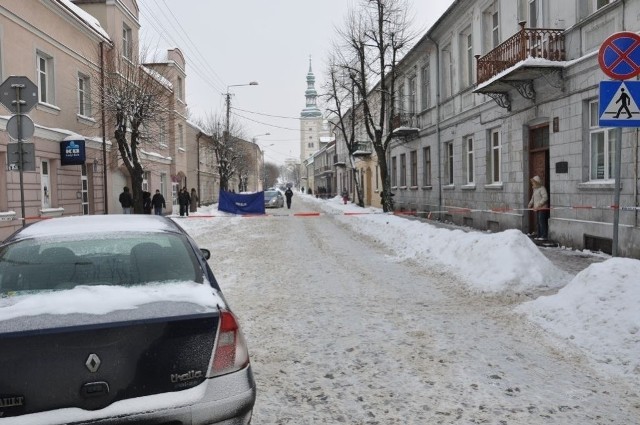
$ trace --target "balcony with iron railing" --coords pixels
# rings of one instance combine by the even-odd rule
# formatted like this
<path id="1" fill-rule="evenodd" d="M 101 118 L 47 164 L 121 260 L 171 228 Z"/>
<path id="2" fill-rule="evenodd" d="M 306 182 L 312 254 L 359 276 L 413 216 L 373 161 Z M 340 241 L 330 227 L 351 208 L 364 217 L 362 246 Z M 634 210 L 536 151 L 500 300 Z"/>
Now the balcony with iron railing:
<path id="1" fill-rule="evenodd" d="M 477 56 L 477 81 L 479 85 L 529 57 L 546 59 L 552 61 L 566 61 L 564 30 L 557 29 L 525 28 L 525 22 L 520 22 L 521 30 L 482 57 Z"/>
<path id="2" fill-rule="evenodd" d="M 401 137 L 406 138 L 410 136 L 414 136 L 418 134 L 420 129 L 420 121 L 419 116 L 414 113 L 400 112 L 393 116 L 393 118 L 391 121 L 391 129 L 394 137 Z"/>
<path id="3" fill-rule="evenodd" d="M 372 154 L 373 150 L 371 141 L 358 141 L 357 143 L 356 141 L 355 149 L 353 153 L 353 156 L 367 156 Z"/>

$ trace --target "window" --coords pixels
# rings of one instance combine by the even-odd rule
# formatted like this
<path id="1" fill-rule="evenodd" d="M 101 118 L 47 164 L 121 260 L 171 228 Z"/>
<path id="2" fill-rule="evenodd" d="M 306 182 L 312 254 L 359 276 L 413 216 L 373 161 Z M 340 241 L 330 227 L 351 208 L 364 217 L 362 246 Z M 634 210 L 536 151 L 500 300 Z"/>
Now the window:
<path id="1" fill-rule="evenodd" d="M 39 94 L 39 102 L 43 103 L 54 104 L 53 87 L 54 87 L 53 80 L 53 58 L 41 52 L 37 52 L 37 63 Z"/>
<path id="2" fill-rule="evenodd" d="M 492 46 L 493 48 L 497 47 L 500 43 L 499 26 L 499 16 L 497 11 L 491 15 L 491 19 L 492 25 L 491 32 Z"/>
<path id="3" fill-rule="evenodd" d="M 595 5 L 595 9 L 597 10 L 605 6 L 610 3 L 610 0 L 594 0 Z"/>
<path id="4" fill-rule="evenodd" d="M 542 27 L 543 23 L 541 17 L 542 17 L 541 8 L 541 0 L 518 0 L 518 21 L 525 21 L 528 28 L 535 28 Z"/>
<path id="5" fill-rule="evenodd" d="M 166 138 L 166 127 L 164 122 L 159 123 L 159 142 L 160 146 L 165 147 L 166 147 L 167 143 Z"/>
<path id="6" fill-rule="evenodd" d="M 379 190 L 379 167 L 377 164 L 375 167 L 375 187 L 376 191 Z"/>
<path id="7" fill-rule="evenodd" d="M 142 187 L 143 191 L 150 191 L 150 188 L 149 183 L 151 179 L 151 173 L 148 171 L 144 171 L 143 174 L 143 178 Z"/>
<path id="8" fill-rule="evenodd" d="M 400 186 L 406 186 L 406 154 L 401 154 L 400 157 Z"/>
<path id="9" fill-rule="evenodd" d="M 396 185 L 397 187 L 397 159 L 395 156 L 391 158 L 391 185 L 395 187 Z"/>
<path id="10" fill-rule="evenodd" d="M 454 160 L 453 149 L 453 141 L 449 142 L 446 142 L 444 147 L 445 155 L 445 164 L 444 168 L 445 172 L 445 184 L 452 185 L 454 184 L 453 173 Z"/>
<path id="11" fill-rule="evenodd" d="M 182 124 L 178 124 L 178 136 L 179 148 L 184 149 L 184 141 L 183 126 Z"/>
<path id="12" fill-rule="evenodd" d="M 474 184 L 475 180 L 474 181 L 475 167 L 474 157 L 473 138 L 468 136 L 465 141 L 465 152 L 466 160 L 465 164 L 466 172 L 466 184 Z"/>
<path id="13" fill-rule="evenodd" d="M 590 174 L 590 180 L 608 180 L 614 178 L 613 174 L 615 166 L 616 130 L 609 128 L 605 129 L 598 126 L 598 119 L 599 115 L 598 101 L 594 101 L 589 103 L 590 113 Z"/>
<path id="14" fill-rule="evenodd" d="M 90 91 L 90 81 L 88 76 L 79 73 L 78 78 L 78 114 L 82 116 L 91 116 Z"/>
<path id="15" fill-rule="evenodd" d="M 430 74 L 430 69 L 429 64 L 425 64 L 422 68 L 421 73 L 421 107 L 423 110 L 429 108 L 429 96 Z"/>
<path id="16" fill-rule="evenodd" d="M 418 184 L 417 169 L 417 151 L 414 150 L 410 152 L 410 185 L 415 188 Z"/>
<path id="17" fill-rule="evenodd" d="M 183 80 L 179 75 L 177 78 L 177 85 L 178 97 L 180 100 L 184 100 Z"/>
<path id="18" fill-rule="evenodd" d="M 398 88 L 397 95 L 397 112 L 402 114 L 405 110 L 404 94 L 405 92 L 404 88 L 404 84 L 400 84 Z"/>
<path id="19" fill-rule="evenodd" d="M 132 43 L 132 31 L 127 25 L 123 23 L 122 40 L 122 54 L 126 59 L 132 60 L 132 50 L 133 52 Z"/>
<path id="20" fill-rule="evenodd" d="M 471 30 L 469 26 L 461 35 L 461 46 L 464 46 L 461 50 L 461 63 L 463 66 L 460 78 L 461 78 L 461 87 L 467 87 L 473 85 L 473 63 L 474 59 L 473 52 L 473 42 Z"/>
<path id="21" fill-rule="evenodd" d="M 416 103 L 417 99 L 417 79 L 414 74 L 409 80 L 409 112 L 411 115 L 415 115 L 417 111 L 417 107 Z"/>
<path id="22" fill-rule="evenodd" d="M 424 147 L 423 150 L 423 186 L 431 186 L 431 156 L 430 147 Z"/>
<path id="23" fill-rule="evenodd" d="M 453 81 L 453 66 L 451 50 L 451 46 L 449 44 L 443 48 L 442 53 L 442 72 L 441 77 L 442 90 L 444 98 L 450 98 L 453 94 L 453 89 L 452 85 Z"/>
<path id="24" fill-rule="evenodd" d="M 166 188 L 167 174 L 165 173 L 161 173 L 160 176 L 160 189 L 159 187 L 160 193 L 164 196 L 162 197 L 166 196 Z"/>
<path id="25" fill-rule="evenodd" d="M 490 171 L 490 176 L 489 181 L 492 183 L 501 183 L 501 143 L 499 129 L 495 129 L 490 131 L 490 150 L 489 161 L 490 163 L 488 168 Z"/>
<path id="26" fill-rule="evenodd" d="M 308 144 L 308 148 L 314 148 L 314 144 L 313 142 L 309 142 Z"/>

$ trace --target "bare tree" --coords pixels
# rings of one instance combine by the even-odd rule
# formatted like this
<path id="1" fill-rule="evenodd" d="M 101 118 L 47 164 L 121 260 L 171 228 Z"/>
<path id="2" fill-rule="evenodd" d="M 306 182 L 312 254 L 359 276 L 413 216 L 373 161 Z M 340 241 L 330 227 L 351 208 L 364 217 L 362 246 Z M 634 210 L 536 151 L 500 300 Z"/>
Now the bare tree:
<path id="1" fill-rule="evenodd" d="M 334 51 L 329 60 L 328 71 L 329 79 L 326 88 L 326 108 L 329 114 L 329 122 L 340 135 L 348 150 L 351 169 L 356 170 L 354 154 L 358 149 L 359 145 L 356 136 L 356 126 L 358 121 L 362 121 L 362 116 L 358 117 L 355 115 L 362 110 L 356 107 L 356 93 L 354 80 L 355 76 L 350 67 L 346 66 L 346 62 L 339 46 L 334 46 Z M 357 205 L 364 208 L 363 191 L 359 173 L 353 172 L 353 178 L 358 200 Z"/>
<path id="2" fill-rule="evenodd" d="M 275 186 L 278 180 L 279 174 L 280 176 L 279 167 L 275 164 L 270 162 L 264 163 L 264 180 L 265 188 L 269 188 Z"/>
<path id="3" fill-rule="evenodd" d="M 238 173 L 239 168 L 242 168 L 244 163 L 246 154 L 238 141 L 242 132 L 238 124 L 232 121 L 229 127 L 229 133 L 239 135 L 235 137 L 226 134 L 226 131 L 222 130 L 224 121 L 220 115 L 214 114 L 208 114 L 204 120 L 200 120 L 198 124 L 206 133 L 212 136 L 213 142 L 210 146 L 216 158 L 220 183 L 220 189 L 224 191 L 229 191 L 234 175 L 239 174 L 240 182 L 242 177 L 242 172 Z"/>
<path id="4" fill-rule="evenodd" d="M 167 120 L 170 109 L 172 87 L 167 78 L 159 73 L 144 66 L 135 51 L 122 52 L 117 47 L 105 52 L 104 71 L 94 77 L 98 89 L 94 93 L 94 101 L 103 108 L 106 124 L 114 129 L 114 137 L 117 144 L 119 156 L 131 179 L 131 189 L 134 202 L 134 213 L 143 213 L 142 184 L 146 164 L 141 153 L 141 143 L 162 144 L 165 130 L 164 124 Z"/>
<path id="5" fill-rule="evenodd" d="M 349 117 L 354 123 L 348 125 L 345 140 L 355 142 L 351 132 L 355 130 L 359 122 L 364 125 L 364 132 L 371 142 L 376 153 L 383 186 L 382 197 L 383 211 L 393 211 L 392 189 L 386 154 L 393 135 L 391 124 L 397 105 L 396 93 L 397 65 L 402 55 L 409 47 L 416 34 L 411 32 L 410 7 L 408 0 L 360 0 L 358 9 L 350 9 L 343 28 L 339 29 L 339 55 L 334 56 L 339 92 L 334 93 L 334 100 L 339 99 L 346 103 L 344 112 L 349 111 L 348 104 L 352 109 L 359 110 Z"/>

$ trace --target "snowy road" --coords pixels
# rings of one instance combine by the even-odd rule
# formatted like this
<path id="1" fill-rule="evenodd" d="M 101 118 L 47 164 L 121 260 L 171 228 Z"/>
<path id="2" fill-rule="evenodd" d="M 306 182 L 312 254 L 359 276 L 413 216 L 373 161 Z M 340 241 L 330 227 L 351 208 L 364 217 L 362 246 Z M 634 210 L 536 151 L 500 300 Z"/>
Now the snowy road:
<path id="1" fill-rule="evenodd" d="M 640 403 L 632 383 L 604 375 L 577 350 L 560 339 L 547 334 L 511 311 L 520 300 L 504 297 L 483 297 L 458 289 L 465 286 L 448 270 L 429 264 L 398 260 L 392 253 L 366 237 L 356 234 L 329 214 L 316 217 L 285 217 L 190 219 L 184 224 L 201 246 L 212 249 L 211 264 L 227 298 L 238 315 L 248 341 L 258 388 L 253 424 L 584 424 L 640 424 Z M 296 196 L 291 211 L 312 211 L 315 204 Z M 274 213 L 287 213 L 286 208 Z"/>

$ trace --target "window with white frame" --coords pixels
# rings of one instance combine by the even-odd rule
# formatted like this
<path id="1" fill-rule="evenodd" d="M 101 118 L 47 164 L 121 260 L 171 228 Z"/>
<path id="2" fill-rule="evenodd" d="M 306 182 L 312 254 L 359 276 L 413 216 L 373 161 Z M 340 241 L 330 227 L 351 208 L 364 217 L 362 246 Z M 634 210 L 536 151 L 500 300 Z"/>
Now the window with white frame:
<path id="1" fill-rule="evenodd" d="M 123 23 L 122 36 L 122 55 L 127 59 L 132 60 L 133 47 L 132 32 L 130 27 Z"/>
<path id="2" fill-rule="evenodd" d="M 460 76 L 461 80 L 460 82 L 462 87 L 467 87 L 473 85 L 473 63 L 474 59 L 473 52 L 473 41 L 471 27 L 469 27 L 460 34 L 460 44 L 462 47 L 460 53 L 460 60 L 462 67 Z"/>
<path id="3" fill-rule="evenodd" d="M 89 77 L 85 75 L 80 73 L 78 76 L 78 114 L 82 116 L 91 116 L 90 89 L 90 81 Z"/>
<path id="4" fill-rule="evenodd" d="M 474 175 L 475 175 L 474 147 L 473 139 L 472 137 L 467 137 L 465 140 L 465 159 L 466 183 L 470 185 L 475 183 Z"/>
<path id="5" fill-rule="evenodd" d="M 397 187 L 397 159 L 395 156 L 391 158 L 391 185 L 395 187 L 396 185 Z"/>
<path id="6" fill-rule="evenodd" d="M 445 162 L 444 166 L 445 176 L 445 184 L 450 185 L 454 185 L 454 158 L 453 141 L 444 143 L 444 152 L 445 156 L 444 158 Z"/>
<path id="7" fill-rule="evenodd" d="M 159 125 L 159 135 L 158 140 L 161 147 L 166 147 L 167 143 L 166 126 L 164 122 L 160 122 Z"/>
<path id="8" fill-rule="evenodd" d="M 501 155 L 502 151 L 501 144 L 501 138 L 500 134 L 499 129 L 494 129 L 490 131 L 490 151 L 488 156 L 489 160 L 489 165 L 488 169 L 490 173 L 489 180 L 492 183 L 502 183 L 501 174 Z"/>
<path id="9" fill-rule="evenodd" d="M 616 130 L 611 128 L 602 128 L 598 127 L 599 113 L 598 101 L 589 102 L 590 117 L 590 180 L 609 180 L 614 178 L 614 174 L 616 141 Z"/>
<path id="10" fill-rule="evenodd" d="M 407 174 L 406 163 L 406 153 L 405 155 L 404 153 L 400 155 L 400 186 L 406 186 L 406 178 Z"/>
<path id="11" fill-rule="evenodd" d="M 150 187 L 151 173 L 148 171 L 144 171 L 143 174 L 143 178 L 142 187 L 143 191 L 150 191 Z"/>
<path id="12" fill-rule="evenodd" d="M 423 186 L 431 186 L 431 170 L 432 166 L 431 161 L 431 152 L 430 147 L 423 147 Z"/>
<path id="13" fill-rule="evenodd" d="M 417 152 L 418 151 L 414 150 L 410 152 L 410 185 L 415 188 L 418 184 L 418 165 L 417 163 L 418 161 L 417 156 L 418 158 Z"/>
<path id="14" fill-rule="evenodd" d="M 409 95 L 408 99 L 409 105 L 408 104 L 409 109 L 408 111 L 411 115 L 415 115 L 417 111 L 417 80 L 416 75 L 412 75 L 409 79 L 408 88 L 409 86 Z"/>
<path id="15" fill-rule="evenodd" d="M 177 78 L 177 85 L 178 97 L 180 100 L 184 100 L 183 80 L 179 75 Z"/>
<path id="16" fill-rule="evenodd" d="M 398 87 L 397 96 L 397 103 L 396 101 L 397 109 L 397 113 L 404 113 L 405 111 L 405 96 L 404 98 L 405 89 L 404 84 L 400 84 Z"/>
<path id="17" fill-rule="evenodd" d="M 38 76 L 38 86 L 39 102 L 50 104 L 54 104 L 54 79 L 53 58 L 45 53 L 38 51 L 36 55 Z"/>
<path id="18" fill-rule="evenodd" d="M 429 107 L 429 96 L 430 74 L 430 67 L 428 63 L 422 66 L 421 73 L 421 107 L 423 111 Z"/>
<path id="19" fill-rule="evenodd" d="M 165 173 L 161 173 L 160 176 L 160 189 L 159 187 L 160 193 L 164 196 L 162 197 L 166 197 L 166 192 L 167 174 Z"/>
<path id="20" fill-rule="evenodd" d="M 543 26 L 542 16 L 542 4 L 541 0 L 518 0 L 518 21 L 525 21 L 528 28 L 538 28 Z"/>
<path id="21" fill-rule="evenodd" d="M 453 74 L 454 70 L 451 49 L 451 45 L 446 45 L 442 50 L 442 70 L 441 77 L 442 93 L 445 98 L 450 98 L 453 94 Z"/>
<path id="22" fill-rule="evenodd" d="M 499 20 L 498 3 L 494 2 L 491 6 L 484 10 L 483 15 L 483 52 L 486 53 L 497 47 L 500 43 L 500 29 Z"/>

